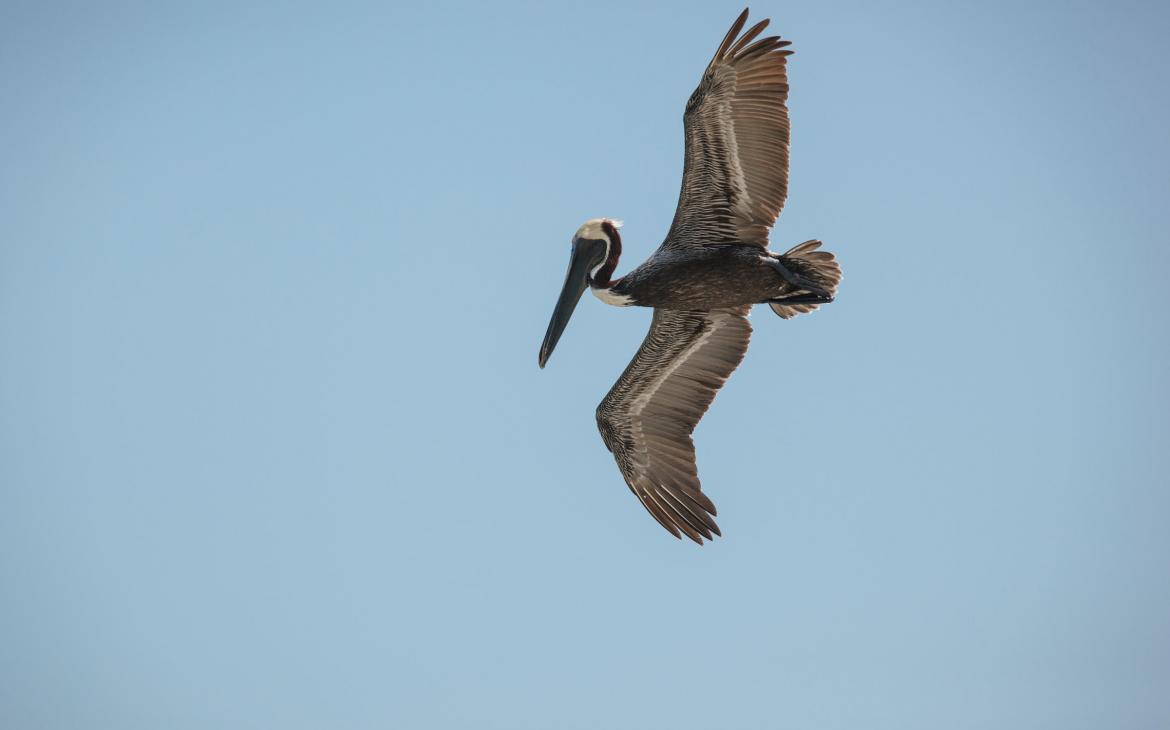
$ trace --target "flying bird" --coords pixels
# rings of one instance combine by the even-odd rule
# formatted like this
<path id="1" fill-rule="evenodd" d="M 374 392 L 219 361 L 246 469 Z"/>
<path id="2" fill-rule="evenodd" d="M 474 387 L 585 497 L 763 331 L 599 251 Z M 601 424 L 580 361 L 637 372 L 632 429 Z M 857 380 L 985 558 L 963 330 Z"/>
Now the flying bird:
<path id="1" fill-rule="evenodd" d="M 686 105 L 684 116 L 685 158 L 681 190 L 674 219 L 663 243 L 646 261 L 620 278 L 613 278 L 621 252 L 620 222 L 606 217 L 586 221 L 572 238 L 570 264 L 539 353 L 539 367 L 544 368 L 586 287 L 607 305 L 653 307 L 650 330 L 629 365 L 596 409 L 597 425 L 625 480 L 649 513 L 677 539 L 684 535 L 699 544 L 720 534 L 714 503 L 701 491 L 691 434 L 726 380 L 744 358 L 752 329 L 746 316 L 754 304 L 765 303 L 784 320 L 833 301 L 842 274 L 836 260 L 817 240 L 804 241 L 781 255 L 768 250 L 769 234 L 787 195 L 790 127 L 786 102 L 789 89 L 786 66 L 789 42 L 775 36 L 758 38 L 770 22 L 765 18 L 741 34 L 749 15 L 746 8 L 731 26 Z"/>

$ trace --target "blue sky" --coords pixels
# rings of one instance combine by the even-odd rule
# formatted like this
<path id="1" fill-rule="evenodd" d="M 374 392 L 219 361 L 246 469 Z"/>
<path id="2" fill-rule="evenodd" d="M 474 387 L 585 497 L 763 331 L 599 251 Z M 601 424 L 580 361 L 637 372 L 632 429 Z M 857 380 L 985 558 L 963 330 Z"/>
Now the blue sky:
<path id="1" fill-rule="evenodd" d="M 846 276 L 837 303 L 788 323 L 758 309 L 751 351 L 696 432 L 700 469 L 726 537 L 702 548 L 670 539 L 629 494 L 596 432 L 592 411 L 645 335 L 650 313 L 583 301 L 546 371 L 535 360 L 578 224 L 597 215 L 625 218 L 623 272 L 653 251 L 672 217 L 682 163 L 681 108 L 739 6 L 727 3 L 449 4 L 113 4 L 6 3 L 0 11 L 0 669 L 0 726 L 16 728 L 700 728 L 1156 728 L 1170 723 L 1170 414 L 1166 218 L 1169 123 L 1165 38 L 1170 14 L 1163 3 L 781 3 L 753 7 L 791 40 L 792 194 L 772 239 L 777 250 L 816 236 L 840 257 Z"/>

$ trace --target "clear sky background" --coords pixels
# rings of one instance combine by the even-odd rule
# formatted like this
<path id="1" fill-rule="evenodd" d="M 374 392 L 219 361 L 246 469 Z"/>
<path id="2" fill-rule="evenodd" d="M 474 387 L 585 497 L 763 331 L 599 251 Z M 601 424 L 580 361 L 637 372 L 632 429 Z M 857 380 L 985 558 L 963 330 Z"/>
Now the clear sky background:
<path id="1" fill-rule="evenodd" d="M 577 225 L 595 215 L 626 219 L 624 272 L 659 244 L 673 213 L 682 166 L 681 109 L 739 3 L 405 4 L 5 3 L 0 12 L 0 720 L 2 728 L 483 728 L 1150 729 L 1170 726 L 1170 388 L 1168 6 L 1164 3 L 781 3 L 754 7 L 791 40 L 792 196 L 772 239 L 777 250 L 816 236 L 840 257 L 846 275 L 837 303 L 788 323 L 758 308 L 752 349 L 696 433 L 701 472 L 726 537 L 702 548 L 667 536 L 629 493 L 596 431 L 592 411 L 640 344 L 651 313 L 584 300 L 545 372 L 535 362 Z"/>

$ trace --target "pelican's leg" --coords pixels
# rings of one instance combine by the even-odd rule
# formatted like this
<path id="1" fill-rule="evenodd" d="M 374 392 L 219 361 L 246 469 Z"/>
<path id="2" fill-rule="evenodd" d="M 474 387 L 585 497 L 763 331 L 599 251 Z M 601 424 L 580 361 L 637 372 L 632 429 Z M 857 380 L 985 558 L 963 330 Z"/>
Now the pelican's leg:
<path id="1" fill-rule="evenodd" d="M 766 257 L 765 261 L 789 284 L 795 288 L 804 290 L 819 298 L 817 302 L 824 303 L 832 301 L 832 297 L 829 291 L 815 284 L 806 278 L 796 274 L 786 267 L 779 258 Z M 791 298 L 783 300 L 792 302 Z M 768 300 L 772 301 L 782 301 L 780 300 Z"/>
<path id="2" fill-rule="evenodd" d="M 803 294 L 798 294 L 786 297 L 774 298 L 765 300 L 765 303 L 796 304 L 825 304 L 833 302 L 833 296 L 826 294 L 820 294 L 807 293 Z"/>

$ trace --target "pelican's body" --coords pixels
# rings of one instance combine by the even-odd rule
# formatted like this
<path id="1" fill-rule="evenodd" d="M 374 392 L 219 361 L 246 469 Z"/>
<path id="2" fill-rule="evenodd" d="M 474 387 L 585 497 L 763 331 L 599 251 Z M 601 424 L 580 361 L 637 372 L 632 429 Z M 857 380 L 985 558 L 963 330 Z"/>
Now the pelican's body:
<path id="1" fill-rule="evenodd" d="M 737 244 L 712 244 L 695 251 L 661 250 L 617 281 L 604 286 L 591 282 L 592 291 L 604 302 L 615 303 L 615 296 L 627 299 L 621 304 L 678 309 L 709 309 L 714 307 L 751 305 L 782 296 L 794 289 L 781 276 L 771 263 L 775 261 L 774 255 Z"/>
<path id="2" fill-rule="evenodd" d="M 539 364 L 544 367 L 586 287 L 608 305 L 654 307 L 651 329 L 635 357 L 597 409 L 598 428 L 631 489 L 655 519 L 678 538 L 684 534 L 699 543 L 721 533 L 714 520 L 715 506 L 700 489 L 690 434 L 725 381 L 745 355 L 751 331 L 746 315 L 754 304 L 766 303 L 785 320 L 833 300 L 841 274 L 833 255 L 820 249 L 820 241 L 806 241 L 781 254 L 768 251 L 768 233 L 786 198 L 789 130 L 787 108 L 786 42 L 774 36 L 753 41 L 769 22 L 765 19 L 740 36 L 748 14 L 745 9 L 725 37 L 688 104 L 685 116 L 686 154 L 680 202 L 667 238 L 649 259 L 620 278 L 613 278 L 621 253 L 620 222 L 604 218 L 589 220 L 573 236 L 570 266 L 540 353 Z"/>

